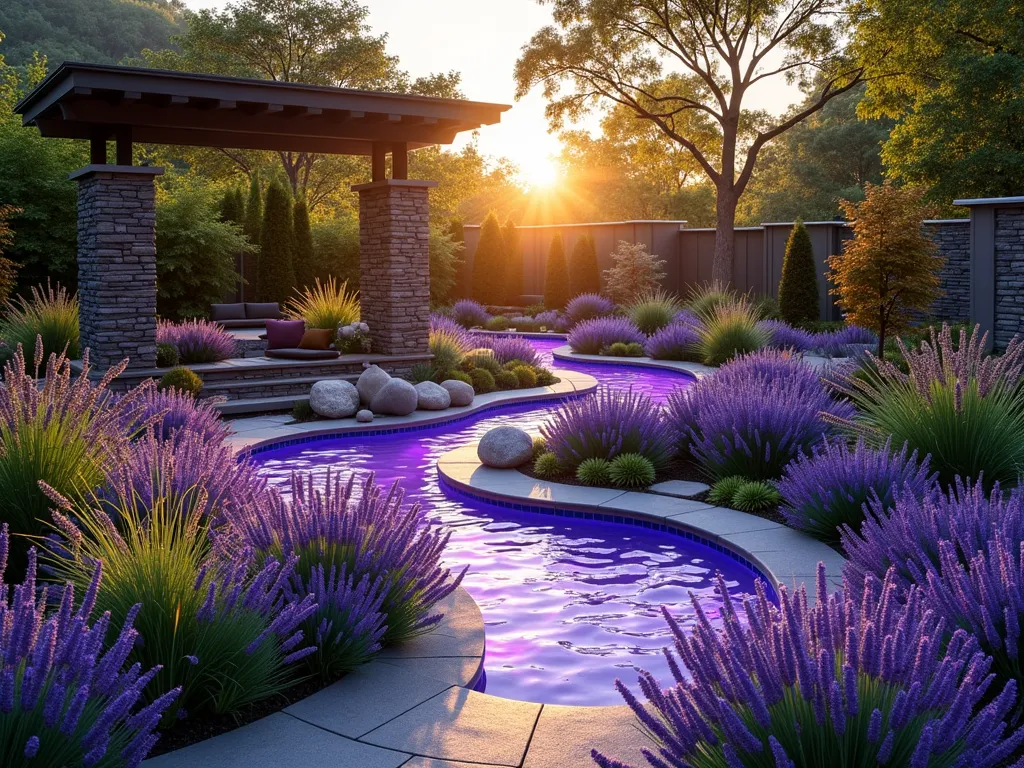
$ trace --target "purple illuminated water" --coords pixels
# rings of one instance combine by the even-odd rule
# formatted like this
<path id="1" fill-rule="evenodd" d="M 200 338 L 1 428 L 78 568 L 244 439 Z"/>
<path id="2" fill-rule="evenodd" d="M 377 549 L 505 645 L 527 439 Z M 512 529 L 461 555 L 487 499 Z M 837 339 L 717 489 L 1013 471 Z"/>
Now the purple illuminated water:
<path id="1" fill-rule="evenodd" d="M 618 676 L 631 683 L 638 668 L 648 668 L 662 680 L 670 677 L 661 651 L 669 636 L 658 607 L 665 604 L 686 624 L 693 618 L 688 593 L 695 592 L 709 616 L 717 616 L 721 602 L 713 593 L 711 579 L 717 570 L 725 574 L 733 600 L 753 592 L 754 574 L 733 559 L 691 541 L 631 525 L 563 518 L 512 510 L 447 494 L 439 487 L 435 460 L 446 451 L 477 440 L 493 426 L 513 424 L 534 432 L 558 403 L 503 408 L 463 421 L 419 431 L 300 444 L 256 455 L 261 471 L 275 484 L 286 483 L 291 471 L 308 469 L 373 470 L 382 484 L 399 479 L 409 501 L 416 501 L 453 531 L 446 558 L 450 566 L 471 566 L 464 583 L 482 609 L 486 627 L 486 692 L 509 698 L 554 704 L 601 705 L 622 703 L 612 684 Z M 584 371 L 615 387 L 634 386 L 661 403 L 670 390 L 691 383 L 689 377 L 663 370 L 559 362 L 554 366 Z M 537 340 L 535 345 L 545 356 L 562 341 Z"/>

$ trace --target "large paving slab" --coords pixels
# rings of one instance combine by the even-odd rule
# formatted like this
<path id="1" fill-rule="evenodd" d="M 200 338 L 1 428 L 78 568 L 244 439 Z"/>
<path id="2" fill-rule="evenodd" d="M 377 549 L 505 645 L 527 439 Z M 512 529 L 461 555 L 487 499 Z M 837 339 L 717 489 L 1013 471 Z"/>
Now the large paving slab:
<path id="1" fill-rule="evenodd" d="M 708 485 L 700 482 L 679 480 L 670 480 L 657 483 L 651 486 L 647 491 L 657 494 L 686 498 L 696 496 L 711 489 Z"/>
<path id="2" fill-rule="evenodd" d="M 538 721 L 523 768 L 574 768 L 594 765 L 590 755 L 591 749 L 597 749 L 609 757 L 630 765 L 648 765 L 640 752 L 641 747 L 652 747 L 652 742 L 641 729 L 633 712 L 626 706 L 579 707 L 571 706 L 545 705 Z"/>
<path id="3" fill-rule="evenodd" d="M 378 663 L 390 665 L 405 671 L 433 678 L 450 686 L 473 687 L 480 678 L 483 667 L 483 659 L 478 656 L 468 657 L 395 658 L 382 659 Z"/>
<path id="4" fill-rule="evenodd" d="M 511 766 L 521 766 L 529 740 L 542 705 L 504 699 L 460 688 L 452 688 L 364 736 L 362 741 L 396 751 L 440 759 Z"/>

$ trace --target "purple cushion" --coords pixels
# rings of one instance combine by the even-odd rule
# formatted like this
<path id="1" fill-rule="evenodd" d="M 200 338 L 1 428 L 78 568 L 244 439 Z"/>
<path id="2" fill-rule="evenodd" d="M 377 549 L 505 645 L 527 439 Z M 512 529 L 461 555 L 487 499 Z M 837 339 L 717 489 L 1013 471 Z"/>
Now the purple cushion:
<path id="1" fill-rule="evenodd" d="M 249 319 L 280 319 L 282 315 L 279 304 L 275 302 L 269 303 L 244 303 L 245 318 Z"/>
<path id="2" fill-rule="evenodd" d="M 234 303 L 230 304 L 212 304 L 210 310 L 210 318 L 212 321 L 235 320 L 242 320 L 246 317 L 244 304 L 240 303 Z"/>
<path id="3" fill-rule="evenodd" d="M 291 348 L 297 348 L 301 342 L 305 331 L 305 324 L 303 320 L 276 320 L 268 319 L 266 323 L 267 331 L 267 350 Z"/>

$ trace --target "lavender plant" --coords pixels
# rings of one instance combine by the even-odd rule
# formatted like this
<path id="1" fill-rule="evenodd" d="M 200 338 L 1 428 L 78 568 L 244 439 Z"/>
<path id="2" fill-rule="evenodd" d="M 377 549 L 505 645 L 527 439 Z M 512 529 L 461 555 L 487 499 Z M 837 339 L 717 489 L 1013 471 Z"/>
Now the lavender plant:
<path id="1" fill-rule="evenodd" d="M 458 367 L 464 357 L 474 346 L 474 340 L 464 328 L 451 318 L 434 313 L 430 317 L 429 348 L 434 357 L 432 364 L 439 374 L 443 374 Z"/>
<path id="2" fill-rule="evenodd" d="M 612 301 L 596 293 L 582 293 L 571 299 L 567 304 L 565 310 L 565 316 L 569 324 L 573 326 L 583 321 L 612 314 L 615 310 L 615 306 Z"/>
<path id="3" fill-rule="evenodd" d="M 976 326 L 970 337 L 962 330 L 955 344 L 948 324 L 937 335 L 932 328 L 929 341 L 923 342 L 919 350 L 910 350 L 897 338 L 897 343 L 910 371 L 905 374 L 889 362 L 870 357 L 871 365 L 864 367 L 861 374 L 846 376 L 839 387 L 857 407 L 856 417 L 831 420 L 878 446 L 891 435 L 896 444 L 907 442 L 911 448 L 929 456 L 942 484 L 951 485 L 957 476 L 974 479 L 984 477 L 987 484 L 1015 485 L 1024 466 L 1024 387 L 1019 386 L 1024 365 L 1024 342 L 1015 337 L 1002 356 L 989 355 L 984 352 L 987 339 Z"/>
<path id="4" fill-rule="evenodd" d="M 305 645 L 302 624 L 317 608 L 312 594 L 298 601 L 286 601 L 283 590 L 294 570 L 296 559 L 268 559 L 258 567 L 249 549 L 227 558 L 227 546 L 215 551 L 210 536 L 210 523 L 198 501 L 190 509 L 173 492 L 170 478 L 164 477 L 146 499 L 133 489 L 89 504 L 72 504 L 51 489 L 48 493 L 61 510 L 53 515 L 63 541 L 54 545 L 47 562 L 56 575 L 80 587 L 89 585 L 93 562 L 103 562 L 105 584 L 96 597 L 96 607 L 119 623 L 132 616 L 144 642 L 133 645 L 127 659 L 146 668 L 162 662 L 163 666 L 155 675 L 156 690 L 181 689 L 177 711 L 164 714 L 165 725 L 185 716 L 193 718 L 232 712 L 282 691 L 297 680 L 295 663 L 315 651 L 315 646 Z"/>
<path id="5" fill-rule="evenodd" d="M 317 567 L 342 569 L 357 582 L 362 579 L 383 580 L 384 597 L 379 610 L 386 616 L 387 630 L 381 642 L 391 645 L 430 630 L 441 620 L 442 614 L 431 611 L 434 605 L 458 588 L 465 571 L 455 576 L 439 564 L 449 535 L 427 521 L 419 504 L 403 506 L 403 493 L 396 482 L 386 494 L 375 483 L 371 472 L 358 487 L 354 473 L 344 482 L 340 476 L 328 473 L 319 487 L 312 475 L 293 475 L 291 483 L 292 497 L 290 501 L 273 491 L 261 505 L 237 511 L 229 521 L 243 543 L 266 555 L 297 558 L 296 573 L 307 584 Z M 318 622 L 325 618 L 317 613 Z"/>
<path id="6" fill-rule="evenodd" d="M 451 311 L 452 317 L 464 328 L 472 328 L 478 326 L 483 326 L 491 316 L 480 303 L 469 299 L 466 299 L 456 302 Z"/>
<path id="7" fill-rule="evenodd" d="M 867 347 L 877 346 L 878 340 L 877 335 L 871 330 L 857 326 L 847 325 L 841 329 L 831 332 L 821 332 L 812 335 L 810 349 L 829 357 L 842 357 L 853 356 L 867 351 Z"/>
<path id="8" fill-rule="evenodd" d="M 155 728 L 180 691 L 174 688 L 157 695 L 158 685 L 150 685 L 161 667 L 146 668 L 136 665 L 126 670 L 124 665 L 140 636 L 132 624 L 140 606 L 136 605 L 128 612 L 113 643 L 107 637 L 112 618 L 106 615 L 89 625 L 101 581 L 101 565 L 93 567 L 80 605 L 76 611 L 74 587 L 68 583 L 60 593 L 56 612 L 46 615 L 48 588 L 36 589 L 36 549 L 30 549 L 25 580 L 18 586 L 4 582 L 10 539 L 9 529 L 6 523 L 0 529 L 0 745 L 0 766 L 28 765 L 55 768 L 74 765 L 134 768 L 142 762 L 158 739 Z M 139 707 L 140 699 L 148 699 L 150 704 Z"/>
<path id="9" fill-rule="evenodd" d="M 212 398 L 198 400 L 190 394 L 171 387 L 163 390 L 148 388 L 140 397 L 140 422 L 151 423 L 154 434 L 160 439 L 169 439 L 179 430 L 199 434 L 204 441 L 222 444 L 230 431 L 214 406 L 217 401 Z"/>
<path id="10" fill-rule="evenodd" d="M 503 365 L 517 359 L 530 365 L 537 365 L 539 361 L 538 353 L 528 339 L 521 336 L 487 336 L 480 334 L 473 336 L 473 345 L 478 348 L 490 349 L 498 363 Z"/>
<path id="11" fill-rule="evenodd" d="M 815 335 L 802 329 L 796 328 L 781 320 L 763 320 L 757 323 L 758 328 L 767 333 L 768 338 L 767 345 L 773 348 L 798 352 L 806 352 L 815 347 Z"/>
<path id="12" fill-rule="evenodd" d="M 692 360 L 696 358 L 696 345 L 700 338 L 698 326 L 683 322 L 673 321 L 650 336 L 645 343 L 645 353 L 651 358 L 663 360 Z"/>
<path id="13" fill-rule="evenodd" d="M 178 353 L 180 364 L 190 364 L 214 362 L 232 357 L 235 353 L 234 338 L 217 323 L 200 319 L 193 319 L 177 323 L 162 320 L 157 326 L 157 342 L 174 346 Z"/>
<path id="14" fill-rule="evenodd" d="M 649 460 L 656 470 L 664 468 L 674 454 L 674 433 L 659 408 L 646 396 L 632 390 L 624 391 L 601 387 L 594 393 L 582 398 L 566 402 L 540 429 L 548 448 L 563 466 L 573 471 L 586 459 L 597 458 L 609 461 L 622 454 L 638 454 Z"/>
<path id="15" fill-rule="evenodd" d="M 860 437 L 852 449 L 844 439 L 826 440 L 808 456 L 802 456 L 787 466 L 778 487 L 784 502 L 781 511 L 790 526 L 806 531 L 826 542 L 839 543 L 841 525 L 857 530 L 864 518 L 864 506 L 874 499 L 880 509 L 889 509 L 893 504 L 896 491 L 900 489 L 923 498 L 935 483 L 935 475 L 929 473 L 929 459 L 919 460 L 916 451 L 910 452 L 905 444 L 899 451 L 893 451 L 889 439 L 878 449 L 868 447 Z"/>
<path id="16" fill-rule="evenodd" d="M 808 451 L 833 429 L 823 420 L 822 413 L 830 413 L 839 418 L 850 418 L 854 410 L 849 403 L 833 400 L 816 373 L 799 360 L 779 351 L 766 350 L 733 360 L 713 375 L 690 387 L 674 391 L 668 398 L 668 412 L 678 434 L 680 450 L 689 452 L 713 480 L 736 474 L 751 479 L 777 479 L 791 460 Z"/>
<path id="17" fill-rule="evenodd" d="M 665 690 L 650 673 L 641 673 L 640 688 L 648 702 L 644 705 L 620 680 L 615 684 L 657 746 L 641 750 L 651 767 L 688 766 L 695 768 L 820 768 L 824 766 L 908 766 L 912 768 L 997 767 L 1012 756 L 1024 740 L 1024 730 L 1011 731 L 1007 721 L 1015 705 L 1016 685 L 1012 682 L 992 693 L 991 659 L 979 650 L 977 640 L 959 629 L 946 641 L 944 622 L 928 609 L 916 587 L 902 604 L 896 599 L 896 580 L 867 579 L 860 604 L 843 591 L 828 596 L 824 565 L 818 567 L 816 606 L 809 607 L 803 585 L 792 596 L 782 587 L 779 607 L 770 604 L 759 581 L 756 600 L 745 600 L 746 627 L 732 605 L 723 576 L 718 576 L 717 591 L 722 600 L 722 630 L 715 629 L 697 597 L 692 595 L 697 625 L 687 632 L 663 609 L 675 641 L 675 654 L 667 652 L 675 685 Z M 593 758 L 601 768 L 627 768 L 594 749 Z"/>
<path id="18" fill-rule="evenodd" d="M 602 349 L 616 342 L 644 344 L 647 338 L 628 318 L 620 317 L 602 317 L 581 322 L 570 330 L 567 340 L 573 351 L 582 354 L 599 354 Z"/>
<path id="19" fill-rule="evenodd" d="M 539 313 L 533 317 L 538 328 L 543 327 L 549 330 L 554 330 L 560 332 L 564 332 L 571 326 L 571 322 L 568 317 L 560 313 L 556 310 L 548 310 Z"/>

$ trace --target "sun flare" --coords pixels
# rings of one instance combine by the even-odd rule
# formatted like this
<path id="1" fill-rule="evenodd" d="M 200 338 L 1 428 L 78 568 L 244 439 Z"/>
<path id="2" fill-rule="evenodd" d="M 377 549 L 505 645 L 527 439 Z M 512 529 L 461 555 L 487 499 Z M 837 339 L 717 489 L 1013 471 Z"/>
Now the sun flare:
<path id="1" fill-rule="evenodd" d="M 535 157 L 531 162 L 522 164 L 521 171 L 525 182 L 532 188 L 549 188 L 555 185 L 560 177 L 560 170 L 551 157 Z"/>

